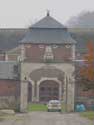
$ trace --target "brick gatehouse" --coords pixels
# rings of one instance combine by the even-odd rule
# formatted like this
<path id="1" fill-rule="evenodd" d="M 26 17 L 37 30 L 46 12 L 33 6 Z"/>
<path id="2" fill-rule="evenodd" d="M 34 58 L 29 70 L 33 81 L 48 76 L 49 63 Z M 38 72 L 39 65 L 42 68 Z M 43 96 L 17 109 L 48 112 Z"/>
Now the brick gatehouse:
<path id="1" fill-rule="evenodd" d="M 74 63 L 75 57 L 75 50 L 76 42 L 71 36 L 67 28 L 52 17 L 50 16 L 49 11 L 46 16 L 42 19 L 30 27 L 29 28 L 28 30 L 24 31 L 23 35 L 22 36 L 22 31 L 18 34 L 16 33 L 17 36 L 20 35 L 19 44 L 13 48 L 7 45 L 9 49 L 8 52 L 6 48 L 6 50 L 1 52 L 0 55 L 0 86 L 0 108 L 9 108 L 7 107 L 16 108 L 19 104 L 20 108 L 21 113 L 22 112 L 26 111 L 28 103 L 34 102 L 39 103 L 45 103 L 52 99 L 57 99 L 62 101 L 67 105 L 68 111 L 74 111 L 75 97 L 75 80 L 74 75 L 75 67 Z"/>

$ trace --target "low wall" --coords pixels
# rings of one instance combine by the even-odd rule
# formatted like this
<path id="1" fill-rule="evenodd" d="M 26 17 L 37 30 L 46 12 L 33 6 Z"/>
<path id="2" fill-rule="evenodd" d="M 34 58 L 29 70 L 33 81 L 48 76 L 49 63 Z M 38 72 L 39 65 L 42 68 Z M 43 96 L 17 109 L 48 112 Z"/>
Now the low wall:
<path id="1" fill-rule="evenodd" d="M 19 104 L 19 99 L 16 99 L 15 96 L 1 96 L 0 99 L 0 109 L 15 109 L 16 110 L 18 108 Z"/>

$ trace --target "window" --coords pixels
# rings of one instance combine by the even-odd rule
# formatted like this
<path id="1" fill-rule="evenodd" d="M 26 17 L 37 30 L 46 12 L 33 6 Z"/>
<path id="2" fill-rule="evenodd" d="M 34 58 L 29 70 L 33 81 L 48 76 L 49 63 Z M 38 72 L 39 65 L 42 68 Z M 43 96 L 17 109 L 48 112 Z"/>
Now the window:
<path id="1" fill-rule="evenodd" d="M 31 45 L 29 44 L 25 46 L 28 48 L 31 48 Z"/>
<path id="2" fill-rule="evenodd" d="M 16 65 L 13 66 L 13 71 L 14 73 L 18 73 L 18 66 Z"/>
<path id="3" fill-rule="evenodd" d="M 44 45 L 39 45 L 39 48 L 42 49 L 44 48 Z"/>
<path id="4" fill-rule="evenodd" d="M 72 47 L 69 45 L 64 46 L 67 48 L 68 48 Z"/>
<path id="5" fill-rule="evenodd" d="M 44 55 L 44 59 L 49 60 L 53 60 L 54 56 L 53 57 L 53 52 L 51 46 L 46 46 Z"/>
<path id="6" fill-rule="evenodd" d="M 55 49 L 59 47 L 57 45 L 53 45 L 54 50 Z"/>

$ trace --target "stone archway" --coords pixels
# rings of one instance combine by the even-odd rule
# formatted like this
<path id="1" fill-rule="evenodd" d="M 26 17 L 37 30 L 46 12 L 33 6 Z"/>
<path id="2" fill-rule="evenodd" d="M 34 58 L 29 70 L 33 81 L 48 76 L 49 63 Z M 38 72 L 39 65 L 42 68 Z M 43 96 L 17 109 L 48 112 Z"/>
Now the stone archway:
<path id="1" fill-rule="evenodd" d="M 50 100 L 54 100 L 52 99 L 59 100 L 59 85 L 56 81 L 50 80 L 46 80 L 42 82 L 41 83 L 39 86 L 39 102 L 48 102 Z"/>
<path id="2" fill-rule="evenodd" d="M 28 93 L 27 89 L 28 91 L 28 85 L 29 77 L 32 85 L 33 85 L 32 88 L 32 101 L 40 102 L 39 101 L 39 87 L 42 82 L 46 80 L 52 80 L 58 83 L 59 85 L 59 100 L 63 99 L 62 98 L 62 82 L 64 83 L 63 86 L 64 92 L 63 90 L 63 95 L 64 99 L 67 103 L 67 107 L 68 107 L 67 111 L 73 111 L 74 109 L 74 104 L 75 88 L 75 80 L 73 76 L 72 75 L 75 69 L 73 65 L 71 64 L 64 64 L 66 63 L 60 64 L 55 64 L 57 63 L 48 65 L 42 64 L 37 64 L 33 63 L 35 64 L 30 63 L 22 63 L 21 66 L 21 87 L 20 85 L 21 89 L 20 102 L 20 111 L 23 112 L 27 111 L 27 107 L 28 103 L 27 98 Z M 67 94 L 66 92 L 67 89 Z M 32 66 L 30 65 L 32 64 Z"/>

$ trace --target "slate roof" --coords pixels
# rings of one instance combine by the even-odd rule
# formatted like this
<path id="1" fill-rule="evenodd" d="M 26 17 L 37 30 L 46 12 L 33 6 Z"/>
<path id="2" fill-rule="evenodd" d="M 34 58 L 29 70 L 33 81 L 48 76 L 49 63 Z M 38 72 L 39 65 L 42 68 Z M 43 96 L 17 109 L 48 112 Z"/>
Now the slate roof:
<path id="1" fill-rule="evenodd" d="M 55 19 L 53 18 L 49 15 L 48 15 L 33 25 L 32 26 L 31 28 L 51 28 L 49 29 L 54 28 L 60 28 L 58 29 L 67 28 L 65 26 L 60 23 Z"/>
<path id="2" fill-rule="evenodd" d="M 22 43 L 32 43 L 37 44 L 41 43 L 46 44 L 58 44 L 71 43 L 69 44 L 74 43 L 75 43 L 77 42 L 73 39 L 72 38 L 69 33 L 62 29 L 39 29 L 41 28 L 38 29 L 34 28 L 36 29 L 31 29 L 22 40 L 22 41 L 19 42 Z"/>
<path id="3" fill-rule="evenodd" d="M 68 31 L 67 32 L 67 28 L 65 27 L 49 15 L 48 15 L 42 19 L 30 27 L 30 28 L 26 35 L 20 42 L 21 43 L 32 43 L 37 44 L 41 43 L 46 44 L 64 44 L 66 43 L 73 44 L 77 42 L 73 39 L 72 38 Z"/>
<path id="4" fill-rule="evenodd" d="M 22 39 L 27 31 L 27 29 L 0 29 L 0 50 L 1 50 L 6 51 L 14 48 L 18 46 L 19 45 L 19 41 L 22 40 Z M 1 54 L 1 51 L 0 52 Z"/>
<path id="5" fill-rule="evenodd" d="M 19 66 L 17 62 L 12 62 L 14 61 L 9 62 L 11 61 L 6 62 L 4 61 L 0 61 L 0 79 L 10 79 L 19 80 L 20 79 L 19 70 Z"/>
<path id="6" fill-rule="evenodd" d="M 10 50 L 14 48 L 15 48 L 20 45 L 19 41 L 22 40 L 25 35 L 28 31 L 28 29 L 0 29 L 0 53 L 4 52 L 5 51 Z M 89 40 L 91 40 L 94 44 L 94 29 L 91 29 L 89 30 L 85 28 L 86 29 L 82 29 L 80 28 L 78 33 L 76 28 L 73 32 L 71 28 L 70 30 L 71 31 L 69 31 L 73 39 L 77 41 L 76 48 L 77 51 L 81 53 L 82 53 L 86 52 L 86 45 Z"/>

